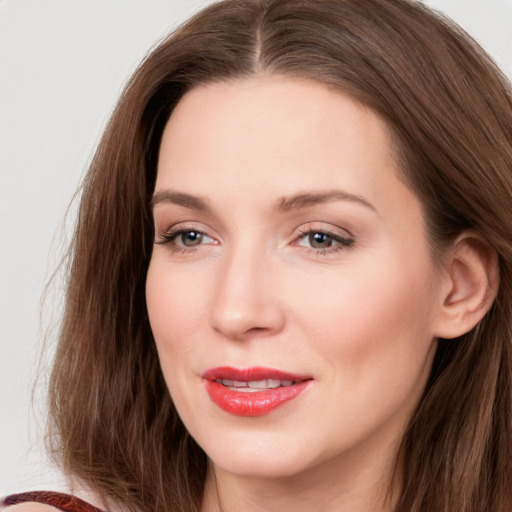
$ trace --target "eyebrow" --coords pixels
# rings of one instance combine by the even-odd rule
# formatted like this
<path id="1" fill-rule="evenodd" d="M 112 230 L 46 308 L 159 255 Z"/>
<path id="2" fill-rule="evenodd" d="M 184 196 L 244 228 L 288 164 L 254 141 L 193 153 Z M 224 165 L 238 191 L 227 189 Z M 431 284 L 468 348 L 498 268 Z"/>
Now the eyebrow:
<path id="1" fill-rule="evenodd" d="M 313 193 L 308 192 L 296 194 L 288 198 L 284 197 L 279 200 L 276 206 L 276 210 L 280 212 L 287 212 L 307 208 L 315 205 L 339 200 L 352 202 L 360 204 L 376 212 L 377 212 L 376 208 L 368 201 L 364 197 L 340 190 L 329 190 L 329 191 Z"/>
<path id="2" fill-rule="evenodd" d="M 205 199 L 184 193 L 176 192 L 169 190 L 156 191 L 150 202 L 150 206 L 152 209 L 157 205 L 161 203 L 169 203 L 178 205 L 187 208 L 203 212 L 209 212 L 210 208 Z"/>
<path id="3" fill-rule="evenodd" d="M 307 192 L 294 194 L 293 196 L 280 198 L 274 207 L 277 212 L 283 213 L 307 208 L 320 204 L 339 200 L 352 202 L 360 204 L 376 212 L 376 208 L 369 202 L 364 197 L 343 191 L 339 190 L 330 190 L 315 193 Z M 150 202 L 150 207 L 153 208 L 157 205 L 163 203 L 169 203 L 202 212 L 210 212 L 211 210 L 206 199 L 185 193 L 177 192 L 170 190 L 162 190 L 156 192 L 153 196 Z"/>

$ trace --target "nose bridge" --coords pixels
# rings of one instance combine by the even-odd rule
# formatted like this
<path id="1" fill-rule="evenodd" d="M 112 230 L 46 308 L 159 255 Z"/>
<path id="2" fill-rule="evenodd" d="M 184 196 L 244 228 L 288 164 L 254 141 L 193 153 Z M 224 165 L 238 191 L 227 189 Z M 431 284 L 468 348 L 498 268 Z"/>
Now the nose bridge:
<path id="1" fill-rule="evenodd" d="M 257 335 L 267 335 L 278 332 L 282 328 L 283 322 L 283 316 L 278 304 L 276 291 L 272 285 L 273 263 L 271 256 L 264 246 L 249 239 L 242 239 L 225 250 L 222 264 L 216 280 L 216 285 L 211 312 L 211 324 L 214 329 L 232 339 L 239 339 Z"/>

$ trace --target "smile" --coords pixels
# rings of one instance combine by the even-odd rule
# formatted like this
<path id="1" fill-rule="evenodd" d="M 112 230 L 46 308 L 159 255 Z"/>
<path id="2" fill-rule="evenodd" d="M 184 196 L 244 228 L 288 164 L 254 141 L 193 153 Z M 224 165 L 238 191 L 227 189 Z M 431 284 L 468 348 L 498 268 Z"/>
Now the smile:
<path id="1" fill-rule="evenodd" d="M 256 381 L 237 381 L 226 379 L 217 379 L 216 382 L 226 387 L 233 389 L 237 391 L 246 392 L 257 392 L 258 390 L 271 389 L 276 389 L 280 387 L 287 387 L 292 385 L 296 383 L 295 381 L 289 380 L 268 379 Z"/>
<path id="2" fill-rule="evenodd" d="M 250 417 L 261 416 L 269 413 L 278 407 L 295 398 L 308 386 L 312 379 L 308 377 L 290 374 L 277 370 L 257 367 L 241 370 L 229 367 L 220 367 L 208 370 L 202 376 L 205 386 L 211 400 L 224 411 L 234 415 Z"/>

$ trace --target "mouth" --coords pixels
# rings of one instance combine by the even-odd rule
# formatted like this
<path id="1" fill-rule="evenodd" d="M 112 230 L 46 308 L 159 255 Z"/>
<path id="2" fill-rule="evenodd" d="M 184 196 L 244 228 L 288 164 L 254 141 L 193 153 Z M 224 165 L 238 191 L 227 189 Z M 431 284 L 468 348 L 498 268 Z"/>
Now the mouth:
<path id="1" fill-rule="evenodd" d="M 292 374 L 273 369 L 257 367 L 249 368 L 244 370 L 228 367 L 211 368 L 202 374 L 206 389 L 211 400 L 224 411 L 239 416 L 253 417 L 265 415 L 295 398 L 307 388 L 313 378 L 306 376 Z"/>
<path id="2" fill-rule="evenodd" d="M 234 391 L 245 392 L 256 392 L 268 389 L 276 389 L 280 387 L 288 387 L 298 382 L 288 380 L 268 379 L 256 381 L 240 381 L 225 379 L 217 379 L 216 382 Z"/>

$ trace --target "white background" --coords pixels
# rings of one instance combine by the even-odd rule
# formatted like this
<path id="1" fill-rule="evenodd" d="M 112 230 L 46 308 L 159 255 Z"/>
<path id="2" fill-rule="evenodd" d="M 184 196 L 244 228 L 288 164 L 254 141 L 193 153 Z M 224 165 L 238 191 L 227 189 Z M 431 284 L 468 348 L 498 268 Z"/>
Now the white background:
<path id="1" fill-rule="evenodd" d="M 57 284 L 47 298 L 43 311 L 40 303 L 44 287 L 61 258 L 73 217 L 73 207 L 64 226 L 65 214 L 90 159 L 103 127 L 124 83 L 148 49 L 166 33 L 208 1 L 184 0 L 0 0 L 0 417 L 0 495 L 32 489 L 65 489 L 62 477 L 46 463 L 43 448 L 44 410 L 44 380 L 47 369 L 37 365 L 45 332 L 59 321 L 61 287 Z M 512 78 L 512 0 L 426 0 L 427 4 L 439 9 L 457 21 L 485 47 L 508 75 Z M 38 373 L 41 378 L 32 404 L 31 392 Z"/>

